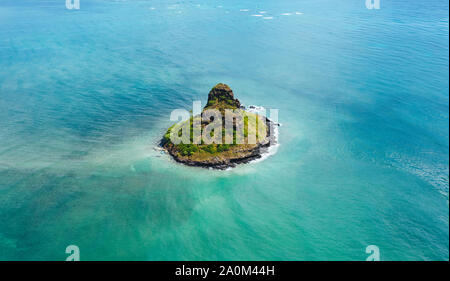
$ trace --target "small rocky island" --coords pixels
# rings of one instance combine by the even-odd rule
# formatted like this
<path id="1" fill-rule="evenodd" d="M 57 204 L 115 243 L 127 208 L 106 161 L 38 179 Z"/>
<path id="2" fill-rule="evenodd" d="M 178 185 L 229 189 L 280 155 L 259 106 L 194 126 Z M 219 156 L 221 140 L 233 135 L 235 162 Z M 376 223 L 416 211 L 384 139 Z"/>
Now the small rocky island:
<path id="1" fill-rule="evenodd" d="M 219 83 L 209 92 L 207 104 L 203 109 L 201 113 L 195 116 L 191 113 L 190 119 L 176 124 L 169 128 L 160 143 L 161 147 L 165 149 L 176 161 L 191 166 L 219 169 L 225 169 L 260 158 L 263 153 L 267 152 L 270 145 L 275 143 L 274 128 L 275 124 L 267 118 L 261 115 L 247 111 L 234 96 L 233 92 L 229 86 L 225 84 Z M 189 130 L 187 142 L 185 137 L 184 142 L 173 142 L 173 136 L 181 136 L 184 127 L 185 132 Z M 211 116 L 210 111 L 217 112 L 221 115 Z M 212 131 L 207 127 L 211 127 L 213 121 L 216 126 Z M 213 137 L 215 141 L 207 141 L 207 136 Z M 221 123 L 221 127 L 217 128 L 217 122 Z M 197 135 L 194 132 L 194 128 L 198 128 Z M 213 120 L 220 117 L 223 120 Z"/>

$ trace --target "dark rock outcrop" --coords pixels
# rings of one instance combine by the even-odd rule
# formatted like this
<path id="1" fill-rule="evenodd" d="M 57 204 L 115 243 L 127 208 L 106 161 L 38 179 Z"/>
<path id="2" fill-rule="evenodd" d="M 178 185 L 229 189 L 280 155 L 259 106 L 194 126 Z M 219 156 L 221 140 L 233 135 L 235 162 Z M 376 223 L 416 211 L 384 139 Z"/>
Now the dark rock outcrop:
<path id="1" fill-rule="evenodd" d="M 235 99 L 234 96 L 233 92 L 229 86 L 225 84 L 219 83 L 209 92 L 207 104 L 205 108 L 212 107 L 223 107 L 223 105 L 227 105 L 227 107 L 234 108 L 240 108 L 241 105 L 238 99 Z"/>

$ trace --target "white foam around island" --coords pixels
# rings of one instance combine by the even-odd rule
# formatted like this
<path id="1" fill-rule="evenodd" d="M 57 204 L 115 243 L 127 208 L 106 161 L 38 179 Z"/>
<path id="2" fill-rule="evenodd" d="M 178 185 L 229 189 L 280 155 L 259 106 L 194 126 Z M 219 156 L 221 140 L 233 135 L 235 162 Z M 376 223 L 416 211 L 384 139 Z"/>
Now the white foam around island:
<path id="1" fill-rule="evenodd" d="M 250 163 L 254 163 L 262 161 L 273 155 L 277 152 L 279 145 L 279 126 L 277 125 L 281 125 L 281 124 L 274 121 L 269 118 L 268 119 L 270 120 L 275 124 L 274 129 L 274 138 L 275 144 L 270 145 L 267 151 L 261 155 L 261 158 L 250 161 Z M 252 105 L 244 107 L 246 111 L 259 114 L 259 115 L 267 117 L 266 109 L 262 106 Z"/>
<path id="2" fill-rule="evenodd" d="M 252 161 L 249 162 L 251 163 L 255 163 L 263 161 L 271 156 L 275 155 L 277 152 L 279 145 L 279 130 L 278 126 L 274 126 L 274 136 L 275 144 L 270 145 L 267 150 L 268 151 L 261 154 L 261 158 L 256 159 Z"/>
<path id="3" fill-rule="evenodd" d="M 251 105 L 247 107 L 245 107 L 245 110 L 252 113 L 256 113 L 263 116 L 266 116 L 266 111 L 264 107 L 263 106 Z"/>

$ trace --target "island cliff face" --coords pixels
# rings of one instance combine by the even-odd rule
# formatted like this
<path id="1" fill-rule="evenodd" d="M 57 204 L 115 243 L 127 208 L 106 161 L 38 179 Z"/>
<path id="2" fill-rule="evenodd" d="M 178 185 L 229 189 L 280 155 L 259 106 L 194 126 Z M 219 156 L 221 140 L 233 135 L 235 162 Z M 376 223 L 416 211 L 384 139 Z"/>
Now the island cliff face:
<path id="1" fill-rule="evenodd" d="M 229 86 L 225 84 L 219 83 L 209 92 L 208 97 L 207 105 L 205 108 L 227 108 L 234 109 L 242 107 L 239 101 L 239 100 L 234 98 L 234 96 L 233 92 Z"/>
<path id="2" fill-rule="evenodd" d="M 159 144 L 178 162 L 191 166 L 195 166 L 207 168 L 224 169 L 235 166 L 240 163 L 245 163 L 258 158 L 263 154 L 274 141 L 274 137 L 271 133 L 271 127 L 275 125 L 268 119 L 257 114 L 248 112 L 242 109 L 239 100 L 235 98 L 233 92 L 229 86 L 225 84 L 219 83 L 209 91 L 207 104 L 203 110 L 201 116 L 191 116 L 190 120 L 178 123 L 169 128 Z M 203 138 L 199 141 L 194 141 L 193 134 L 193 124 L 197 121 L 203 133 L 214 120 L 204 118 L 205 111 L 210 109 L 219 111 L 222 115 L 222 135 L 218 137 L 218 142 L 206 144 Z M 180 143 L 176 144 L 172 141 L 173 134 L 179 135 L 182 130 L 183 126 L 190 127 L 190 143 Z M 225 125 L 225 114 L 229 114 L 230 110 L 233 110 L 233 118 L 232 132 L 227 132 Z M 241 125 L 237 125 L 238 120 L 242 120 Z M 238 136 L 237 130 L 243 133 Z M 227 142 L 227 138 L 233 140 Z"/>

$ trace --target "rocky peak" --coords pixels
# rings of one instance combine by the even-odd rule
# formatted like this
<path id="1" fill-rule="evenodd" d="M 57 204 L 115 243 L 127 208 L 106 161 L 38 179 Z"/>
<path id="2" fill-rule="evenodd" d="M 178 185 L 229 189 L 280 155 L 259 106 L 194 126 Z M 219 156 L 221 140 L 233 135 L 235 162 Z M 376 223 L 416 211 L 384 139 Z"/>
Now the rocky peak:
<path id="1" fill-rule="evenodd" d="M 208 101 L 206 107 L 219 108 L 239 108 L 240 104 L 239 100 L 234 98 L 234 96 L 233 92 L 229 86 L 225 84 L 221 83 L 220 83 L 213 87 L 212 89 L 209 93 L 208 97 Z"/>

